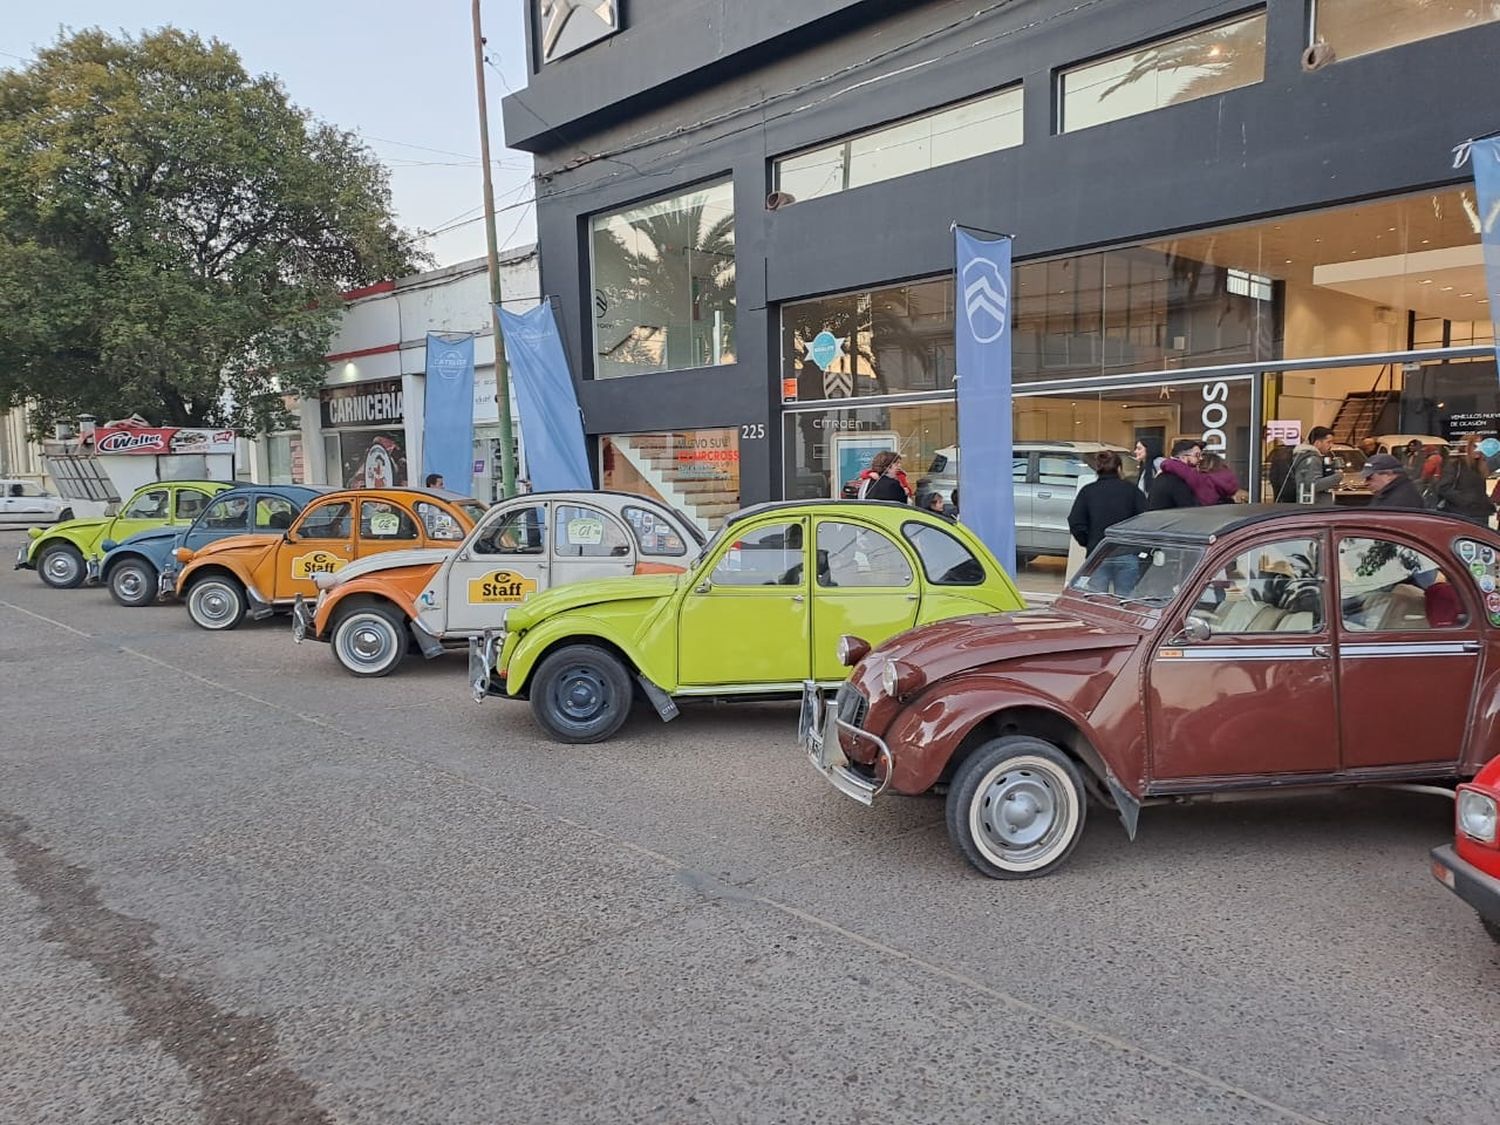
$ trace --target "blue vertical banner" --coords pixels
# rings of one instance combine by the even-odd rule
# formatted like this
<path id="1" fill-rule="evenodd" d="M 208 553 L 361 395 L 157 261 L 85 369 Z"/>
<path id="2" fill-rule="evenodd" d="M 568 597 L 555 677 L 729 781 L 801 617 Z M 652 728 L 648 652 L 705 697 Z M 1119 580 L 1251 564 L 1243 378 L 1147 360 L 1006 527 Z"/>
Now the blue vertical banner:
<path id="1" fill-rule="evenodd" d="M 467 496 L 473 492 L 474 339 L 470 335 L 450 341 L 437 333 L 428 333 L 426 341 L 426 364 L 422 480 L 434 473 L 442 475 L 446 489 Z"/>
<path id="2" fill-rule="evenodd" d="M 534 491 L 587 490 L 593 488 L 582 421 L 576 393 L 550 302 L 546 301 L 525 313 L 513 313 L 497 308 L 523 435 L 530 481 Z"/>
<path id="3" fill-rule="evenodd" d="M 1469 156 L 1472 162 L 1476 189 L 1487 293 L 1496 340 L 1497 362 L 1500 362 L 1500 135 L 1474 140 L 1469 147 Z"/>
<path id="4" fill-rule="evenodd" d="M 1016 567 L 1015 495 L 1012 480 L 1013 443 L 1011 325 L 1011 237 L 1002 235 L 984 239 L 955 224 L 957 309 L 955 314 L 960 511 L 962 520 L 991 550 L 1011 575 Z"/>

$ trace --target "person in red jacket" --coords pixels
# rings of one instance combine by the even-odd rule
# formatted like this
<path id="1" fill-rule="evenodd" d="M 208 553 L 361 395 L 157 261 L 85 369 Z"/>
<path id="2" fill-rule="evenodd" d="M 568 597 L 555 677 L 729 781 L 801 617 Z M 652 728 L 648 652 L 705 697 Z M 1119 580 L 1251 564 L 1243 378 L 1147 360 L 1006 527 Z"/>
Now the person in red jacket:
<path id="1" fill-rule="evenodd" d="M 901 466 L 901 456 L 893 451 L 888 450 L 877 453 L 872 460 L 869 468 L 861 474 L 857 499 L 903 503 L 909 503 L 910 490 Z"/>

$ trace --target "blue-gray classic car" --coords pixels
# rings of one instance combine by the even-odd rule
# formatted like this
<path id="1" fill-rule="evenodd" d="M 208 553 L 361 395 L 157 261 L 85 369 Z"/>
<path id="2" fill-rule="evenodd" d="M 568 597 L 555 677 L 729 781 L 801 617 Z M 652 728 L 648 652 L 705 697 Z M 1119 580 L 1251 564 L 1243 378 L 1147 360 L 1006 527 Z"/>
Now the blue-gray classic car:
<path id="1" fill-rule="evenodd" d="M 324 487 L 300 485 L 246 485 L 223 491 L 210 502 L 196 520 L 188 527 L 165 527 L 140 532 L 116 544 L 106 541 L 97 576 L 119 604 L 131 607 L 144 606 L 173 594 L 180 565 L 176 553 L 179 548 L 195 550 L 209 542 L 233 535 L 256 534 L 278 535 L 288 528 L 307 503 L 330 490 Z"/>

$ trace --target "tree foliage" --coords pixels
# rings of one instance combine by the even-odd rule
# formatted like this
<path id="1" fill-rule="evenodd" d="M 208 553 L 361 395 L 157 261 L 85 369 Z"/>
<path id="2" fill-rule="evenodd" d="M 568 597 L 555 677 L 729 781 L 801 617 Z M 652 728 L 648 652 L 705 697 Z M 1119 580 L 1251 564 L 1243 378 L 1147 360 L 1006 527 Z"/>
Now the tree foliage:
<path id="1" fill-rule="evenodd" d="M 170 28 L 132 38 L 90 30 L 62 37 L 25 68 L 0 73 L 0 408 L 31 402 L 38 429 L 84 412 L 103 418 L 138 413 L 159 424 L 234 425 L 250 433 L 278 421 L 283 394 L 309 394 L 321 383 L 327 347 L 339 320 L 339 292 L 410 271 L 421 258 L 393 219 L 386 171 L 356 137 L 317 120 L 291 103 L 275 78 L 250 76 L 231 47 Z"/>

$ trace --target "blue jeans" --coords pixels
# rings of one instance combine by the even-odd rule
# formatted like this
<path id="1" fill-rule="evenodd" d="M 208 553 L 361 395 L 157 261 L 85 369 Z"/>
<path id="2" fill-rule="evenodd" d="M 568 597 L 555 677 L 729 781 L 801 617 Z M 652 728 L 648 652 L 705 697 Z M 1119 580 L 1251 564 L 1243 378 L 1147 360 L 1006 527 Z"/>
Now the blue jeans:
<path id="1" fill-rule="evenodd" d="M 1129 595 L 1134 589 L 1140 577 L 1140 564 L 1138 559 L 1132 555 L 1117 555 L 1103 561 L 1090 577 L 1089 584 L 1092 590 Z"/>

